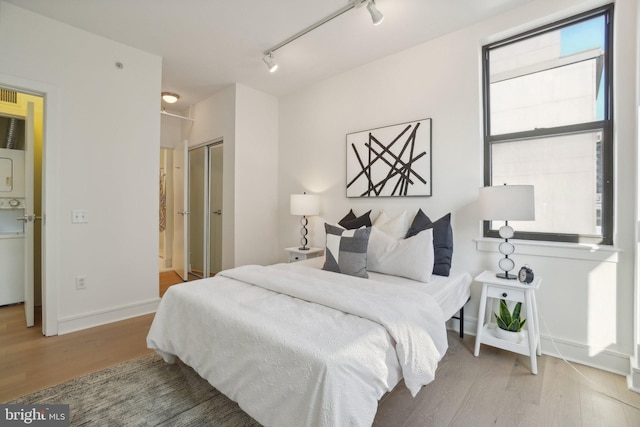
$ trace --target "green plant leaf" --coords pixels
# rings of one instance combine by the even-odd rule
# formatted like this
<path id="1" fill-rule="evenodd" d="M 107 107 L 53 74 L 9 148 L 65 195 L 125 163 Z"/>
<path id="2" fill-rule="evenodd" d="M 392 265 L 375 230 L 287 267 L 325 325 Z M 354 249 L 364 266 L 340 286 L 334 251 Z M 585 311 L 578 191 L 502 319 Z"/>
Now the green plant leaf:
<path id="1" fill-rule="evenodd" d="M 512 317 L 514 319 L 520 319 L 521 308 L 522 304 L 523 303 L 519 302 L 515 305 Z"/>
<path id="2" fill-rule="evenodd" d="M 497 324 L 501 329 L 508 330 L 508 324 L 505 323 L 498 315 L 494 313 L 495 319 L 496 317 L 496 322 Z"/>
<path id="3" fill-rule="evenodd" d="M 507 304 L 505 300 L 501 298 L 500 302 L 500 306 L 499 309 L 500 313 L 500 317 L 507 325 L 511 323 L 512 319 L 512 317 Z"/>
<path id="4" fill-rule="evenodd" d="M 525 319 L 521 320 L 521 321 L 518 331 L 522 330 L 522 329 L 524 326 L 526 322 L 526 319 Z"/>

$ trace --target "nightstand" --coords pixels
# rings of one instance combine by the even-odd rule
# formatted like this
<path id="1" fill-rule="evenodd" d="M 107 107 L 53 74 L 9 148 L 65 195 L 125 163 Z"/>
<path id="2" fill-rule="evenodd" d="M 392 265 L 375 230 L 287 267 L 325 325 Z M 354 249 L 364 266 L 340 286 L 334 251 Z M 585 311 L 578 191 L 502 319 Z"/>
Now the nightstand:
<path id="1" fill-rule="evenodd" d="M 284 249 L 289 253 L 289 263 L 293 262 L 300 261 L 317 257 L 322 256 L 324 252 L 323 248 L 310 247 L 308 250 L 302 250 L 297 247 L 292 247 Z"/>
<path id="2" fill-rule="evenodd" d="M 475 281 L 482 283 L 482 291 L 480 300 L 474 356 L 478 357 L 481 343 L 525 355 L 530 356 L 532 374 L 537 374 L 537 360 L 536 356 L 541 354 L 539 328 L 536 299 L 535 294 L 542 280 L 537 276 L 531 284 L 525 284 L 515 280 L 503 279 L 496 277 L 496 272 L 490 271 L 485 271 L 476 277 Z M 494 299 L 503 299 L 507 301 L 522 302 L 526 312 L 526 322 L 521 341 L 516 343 L 497 338 L 494 331 L 497 326 L 494 320 L 492 303 Z"/>

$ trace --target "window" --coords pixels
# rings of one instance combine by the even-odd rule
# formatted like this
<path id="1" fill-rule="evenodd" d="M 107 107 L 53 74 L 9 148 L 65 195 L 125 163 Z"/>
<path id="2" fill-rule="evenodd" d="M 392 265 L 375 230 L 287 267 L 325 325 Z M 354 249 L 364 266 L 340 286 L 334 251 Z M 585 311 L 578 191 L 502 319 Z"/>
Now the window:
<path id="1" fill-rule="evenodd" d="M 612 5 L 483 47 L 484 113 L 484 153 L 485 185 L 522 184 L 535 185 L 536 221 L 509 222 L 516 231 L 516 238 L 524 239 L 612 244 L 613 208 L 612 45 Z M 503 223 L 485 221 L 484 236 L 497 237 L 497 229 Z"/>

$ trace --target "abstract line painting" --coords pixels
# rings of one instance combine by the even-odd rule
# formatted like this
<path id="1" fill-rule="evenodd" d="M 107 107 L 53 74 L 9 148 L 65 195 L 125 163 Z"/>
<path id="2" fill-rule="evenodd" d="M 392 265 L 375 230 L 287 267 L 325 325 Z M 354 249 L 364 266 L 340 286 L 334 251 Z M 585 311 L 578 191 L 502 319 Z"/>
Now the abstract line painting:
<path id="1" fill-rule="evenodd" d="M 347 197 L 385 197 L 430 196 L 432 188 L 431 181 L 431 139 L 432 129 L 431 118 L 354 133 L 347 134 Z"/>

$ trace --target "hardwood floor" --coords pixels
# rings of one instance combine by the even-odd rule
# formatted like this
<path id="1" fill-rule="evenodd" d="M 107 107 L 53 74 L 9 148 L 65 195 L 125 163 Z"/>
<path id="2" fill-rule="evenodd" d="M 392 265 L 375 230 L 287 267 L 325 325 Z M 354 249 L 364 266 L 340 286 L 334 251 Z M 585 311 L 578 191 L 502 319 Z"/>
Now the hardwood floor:
<path id="1" fill-rule="evenodd" d="M 560 359 L 541 355 L 538 360 L 538 375 L 530 374 L 528 357 L 482 345 L 478 359 L 473 356 L 474 337 L 468 335 L 461 341 L 455 332 L 449 332 L 449 349 L 438 368 L 435 381 L 425 387 L 413 399 L 402 383 L 382 399 L 374 424 L 378 427 L 473 426 L 640 426 L 640 395 L 627 390 L 625 377 L 576 364 L 583 376 Z M 56 337 L 42 337 L 40 326 L 27 329 L 24 325 L 23 305 L 0 308 L 0 403 L 148 353 L 145 338 L 154 315 L 144 316 Z M 183 280 L 165 275 L 165 288 Z"/>
<path id="2" fill-rule="evenodd" d="M 60 383 L 151 352 L 146 346 L 146 336 L 153 318 L 152 314 L 60 336 L 44 337 L 41 332 L 41 313 L 36 310 L 36 325 L 32 328 L 25 328 L 23 305 L 0 307 L 0 402 L 4 402 L 46 387 Z M 159 291 L 161 297 L 171 285 L 184 282 L 175 272 L 171 271 L 159 275 Z"/>
<path id="3" fill-rule="evenodd" d="M 175 284 L 183 283 L 182 278 L 174 271 L 164 272 L 160 273 L 160 284 L 159 286 L 160 296 L 161 298 L 169 287 Z M 193 280 L 197 280 L 199 278 L 189 273 L 188 277 L 189 281 Z"/>
<path id="4" fill-rule="evenodd" d="M 374 426 L 420 427 L 429 426 L 590 426 L 605 427 L 640 426 L 640 394 L 629 391 L 624 377 L 581 365 L 574 364 L 584 377 L 562 360 L 544 355 L 538 358 L 538 375 L 531 375 L 528 357 L 483 345 L 477 358 L 473 356 L 475 337 L 467 336 L 462 340 L 449 330 L 449 350 L 438 366 L 435 380 L 422 389 L 414 399 L 402 383 L 391 393 L 385 396 L 380 403 Z"/>
<path id="5" fill-rule="evenodd" d="M 146 336 L 154 314 L 138 317 L 73 333 L 51 337 L 43 337 L 41 330 L 41 315 L 37 315 L 36 327 L 28 328 L 24 324 L 24 305 L 0 307 L 0 395 L 0 402 L 4 402 L 23 395 L 57 384 L 151 352 L 146 346 Z"/>

